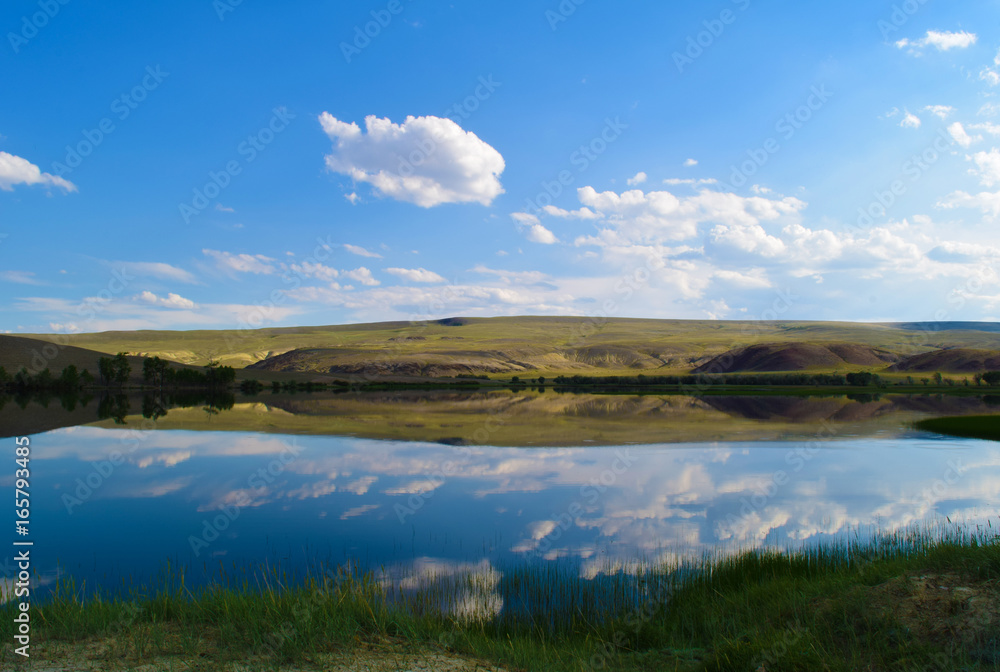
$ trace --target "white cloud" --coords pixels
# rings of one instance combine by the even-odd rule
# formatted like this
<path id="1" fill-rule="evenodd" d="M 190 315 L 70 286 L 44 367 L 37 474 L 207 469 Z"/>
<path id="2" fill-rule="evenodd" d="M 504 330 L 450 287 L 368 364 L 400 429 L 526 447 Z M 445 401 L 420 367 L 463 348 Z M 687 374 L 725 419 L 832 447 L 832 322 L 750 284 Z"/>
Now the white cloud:
<path id="1" fill-rule="evenodd" d="M 548 276 L 540 271 L 513 271 L 498 269 L 493 269 L 480 264 L 473 268 L 471 272 L 487 275 L 491 275 L 499 278 L 507 284 L 515 284 L 530 285 L 539 283 L 545 281 Z"/>
<path id="2" fill-rule="evenodd" d="M 274 273 L 276 269 L 271 262 L 276 260 L 263 255 L 235 254 L 207 249 L 202 249 L 204 254 L 215 259 L 218 267 L 228 272 L 263 274 L 267 275 Z"/>
<path id="3" fill-rule="evenodd" d="M 46 173 L 42 173 L 39 168 L 24 158 L 0 151 L 0 190 L 12 191 L 14 186 L 19 184 L 30 185 L 42 185 L 58 187 L 66 192 L 74 192 L 78 190 L 74 184 L 60 177 Z"/>
<path id="4" fill-rule="evenodd" d="M 973 137 L 969 136 L 960 122 L 955 122 L 946 128 L 952 137 L 961 147 L 968 148 L 973 142 L 983 139 L 979 136 Z"/>
<path id="5" fill-rule="evenodd" d="M 526 235 L 530 241 L 542 244 L 553 244 L 558 242 L 558 238 L 548 229 L 540 224 L 533 224 Z"/>
<path id="6" fill-rule="evenodd" d="M 980 80 L 987 82 L 991 86 L 995 86 L 1000 85 L 1000 73 L 985 67 L 980 73 Z"/>
<path id="7" fill-rule="evenodd" d="M 692 167 L 698 165 L 698 161 L 696 159 L 690 158 L 685 161 L 683 165 L 687 167 Z"/>
<path id="8" fill-rule="evenodd" d="M 984 116 L 991 117 L 1000 115 L 1000 104 L 996 103 L 985 103 L 979 110 L 977 114 L 980 116 Z"/>
<path id="9" fill-rule="evenodd" d="M 332 282 L 339 277 L 339 270 L 326 266 L 322 263 L 305 261 L 300 264 L 292 264 L 288 267 L 291 271 L 300 276 L 310 278 L 314 278 L 328 282 Z"/>
<path id="10" fill-rule="evenodd" d="M 488 206 L 503 190 L 499 178 L 506 166 L 500 153 L 473 133 L 465 131 L 454 121 L 433 116 L 419 117 L 408 116 L 402 125 L 372 115 L 365 118 L 366 134 L 354 123 L 347 124 L 324 112 L 319 118 L 322 127 L 334 144 L 332 153 L 326 156 L 326 165 L 332 171 L 348 175 L 356 181 L 369 183 L 381 194 L 426 208 L 448 203 L 478 203 Z"/>
<path id="11" fill-rule="evenodd" d="M 157 278 L 181 282 L 189 284 L 197 284 L 198 280 L 194 275 L 187 271 L 162 262 L 116 262 L 111 265 L 119 268 L 128 273 L 140 276 Z"/>
<path id="12" fill-rule="evenodd" d="M 537 216 L 529 213 L 519 212 L 515 212 L 510 215 L 513 220 L 519 224 L 538 224 L 539 220 Z"/>
<path id="13" fill-rule="evenodd" d="M 228 213 L 234 213 L 235 209 L 231 207 L 225 207 L 220 203 L 216 203 L 214 208 L 216 211 Z"/>
<path id="14" fill-rule="evenodd" d="M 86 306 L 96 315 L 82 323 L 83 330 L 90 332 L 99 331 L 128 331 L 144 329 L 154 330 L 188 328 L 192 329 L 207 328 L 230 329 L 235 324 L 271 324 L 293 319 L 304 311 L 299 306 L 271 306 L 263 309 L 260 305 L 226 304 L 199 304 L 189 308 L 178 305 L 170 306 L 160 303 L 153 305 L 140 297 L 133 301 L 106 300 L 98 296 L 86 297 L 81 300 L 73 300 L 32 297 L 18 300 L 18 309 L 46 314 L 48 320 L 62 325 L 69 331 L 80 331 L 80 306 Z M 172 302 L 180 304 L 187 300 L 179 297 Z M 169 294 L 163 301 L 171 302 Z"/>
<path id="15" fill-rule="evenodd" d="M 601 219 L 601 215 L 592 211 L 585 207 L 572 211 L 565 210 L 551 205 L 543 206 L 543 211 L 548 215 L 555 217 L 570 219 L 581 219 L 586 220 Z"/>
<path id="16" fill-rule="evenodd" d="M 918 117 L 907 111 L 904 117 L 900 123 L 900 127 L 906 128 L 917 129 L 921 126 L 921 121 Z"/>
<path id="17" fill-rule="evenodd" d="M 647 181 L 648 175 L 644 172 L 640 171 L 633 177 L 628 179 L 627 182 L 628 186 L 634 186 L 639 185 Z"/>
<path id="18" fill-rule="evenodd" d="M 390 273 L 410 282 L 425 283 L 441 283 L 446 282 L 446 279 L 438 274 L 423 268 L 414 269 L 394 268 L 386 268 L 386 272 Z"/>
<path id="19" fill-rule="evenodd" d="M 987 152 L 979 152 L 970 157 L 976 165 L 983 185 L 990 187 L 1000 183 L 1000 150 L 994 148 Z"/>
<path id="20" fill-rule="evenodd" d="M 923 108 L 923 111 L 926 111 L 944 120 L 952 113 L 956 110 L 953 107 L 944 105 L 930 105 Z"/>
<path id="21" fill-rule="evenodd" d="M 33 285 L 41 285 L 42 283 L 35 278 L 35 273 L 28 271 L 7 270 L 0 272 L 0 281 L 11 282 L 11 283 Z"/>
<path id="22" fill-rule="evenodd" d="M 607 217 L 608 226 L 598 237 L 578 240 L 577 244 L 614 245 L 681 240 L 696 237 L 700 223 L 730 225 L 755 225 L 764 220 L 773 220 L 785 215 L 797 214 L 806 204 L 792 197 L 773 199 L 759 196 L 743 197 L 731 193 L 703 190 L 694 195 L 679 198 L 668 191 L 643 192 L 637 189 L 619 194 L 610 191 L 600 193 L 588 186 L 577 190 L 580 202 Z"/>
<path id="23" fill-rule="evenodd" d="M 1000 136 L 1000 125 L 995 124 L 988 122 L 983 122 L 985 123 L 970 124 L 969 128 L 985 132 L 995 136 Z"/>
<path id="24" fill-rule="evenodd" d="M 383 259 L 382 255 L 368 250 L 362 247 L 350 244 L 344 244 L 343 247 L 352 254 L 368 258 Z"/>
<path id="25" fill-rule="evenodd" d="M 163 298 L 149 291 L 144 291 L 135 298 L 146 304 L 176 309 L 193 309 L 197 306 L 194 302 L 175 293 L 168 293 L 167 297 Z"/>
<path id="26" fill-rule="evenodd" d="M 773 257 L 783 253 L 786 249 L 785 244 L 779 239 L 770 235 L 758 224 L 729 224 L 715 226 L 711 232 L 711 240 L 715 243 L 734 247 L 745 252 L 755 253 L 765 257 Z"/>
<path id="27" fill-rule="evenodd" d="M 925 37 L 917 40 L 901 39 L 894 44 L 901 49 L 909 47 L 911 53 L 917 53 L 925 47 L 931 46 L 940 51 L 946 51 L 957 48 L 963 49 L 975 44 L 978 38 L 976 34 L 963 31 L 954 32 L 929 30 Z"/>
<path id="28" fill-rule="evenodd" d="M 356 192 L 352 192 L 352 193 L 344 195 L 345 199 L 349 201 L 352 205 L 356 205 L 360 198 Z"/>
<path id="29" fill-rule="evenodd" d="M 365 267 L 360 267 L 356 269 L 348 271 L 342 271 L 341 275 L 367 286 L 377 286 L 381 283 L 374 278 L 371 271 Z"/>
<path id="30" fill-rule="evenodd" d="M 683 185 L 689 185 L 696 186 L 717 184 L 718 180 L 714 178 L 699 179 L 689 178 L 667 178 L 663 180 L 663 184 L 672 186 Z"/>
<path id="31" fill-rule="evenodd" d="M 980 210 L 992 218 L 1000 217 L 1000 192 L 983 192 L 973 195 L 963 191 L 956 191 L 948 196 L 947 198 L 938 203 L 939 207 L 950 209 L 959 207 L 976 209 Z"/>
<path id="32" fill-rule="evenodd" d="M 755 268 L 746 273 L 728 270 L 719 270 L 714 273 L 714 277 L 740 287 L 757 289 L 768 288 L 772 286 L 771 282 L 767 277 L 766 271 L 761 268 Z"/>

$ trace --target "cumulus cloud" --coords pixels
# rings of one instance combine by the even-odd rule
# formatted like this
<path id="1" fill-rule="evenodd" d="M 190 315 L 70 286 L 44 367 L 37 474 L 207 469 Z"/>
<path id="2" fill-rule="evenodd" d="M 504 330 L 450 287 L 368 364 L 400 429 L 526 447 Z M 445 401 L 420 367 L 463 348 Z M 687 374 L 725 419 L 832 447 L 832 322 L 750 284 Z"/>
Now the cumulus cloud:
<path id="1" fill-rule="evenodd" d="M 632 190 L 618 194 L 610 191 L 598 192 L 591 186 L 578 189 L 578 198 L 582 204 L 603 215 L 607 221 L 607 225 L 598 238 L 587 238 L 577 242 L 585 244 L 657 243 L 687 239 L 697 236 L 699 224 L 710 223 L 726 226 L 755 225 L 764 220 L 773 220 L 785 215 L 795 214 L 805 207 L 805 203 L 792 197 L 774 199 L 761 196 L 744 197 L 731 193 L 703 190 L 692 196 L 678 197 L 667 191 L 650 191 Z"/>
<path id="2" fill-rule="evenodd" d="M 533 224 L 529 229 L 526 236 L 530 241 L 542 244 L 553 244 L 559 241 L 558 239 L 552 231 L 540 224 Z"/>
<path id="3" fill-rule="evenodd" d="M 904 117 L 900 123 L 900 126 L 904 128 L 918 129 L 921 125 L 921 120 L 915 115 L 907 111 Z"/>
<path id="4" fill-rule="evenodd" d="M 538 224 L 539 220 L 537 216 L 529 213 L 519 212 L 515 212 L 510 215 L 511 217 L 516 223 L 524 225 L 529 224 Z"/>
<path id="5" fill-rule="evenodd" d="M 168 293 L 167 297 L 160 297 L 149 291 L 143 291 L 136 299 L 146 304 L 176 309 L 193 309 L 197 306 L 194 302 L 175 293 Z"/>
<path id="6" fill-rule="evenodd" d="M 976 165 L 982 184 L 989 187 L 1000 184 L 1000 150 L 994 148 L 987 152 L 979 152 L 970 157 Z"/>
<path id="7" fill-rule="evenodd" d="M 627 182 L 628 186 L 634 186 L 639 185 L 647 181 L 648 175 L 644 172 L 640 171 L 633 177 L 628 179 Z"/>
<path id="8" fill-rule="evenodd" d="M 301 264 L 293 263 L 288 267 L 291 271 L 300 276 L 310 278 L 315 278 L 323 281 L 332 282 L 339 277 L 339 271 L 335 269 L 318 262 L 313 262 L 305 261 Z"/>
<path id="9" fill-rule="evenodd" d="M 953 49 L 963 49 L 975 44 L 978 38 L 976 34 L 963 31 L 954 32 L 929 30 L 924 37 L 916 40 L 902 39 L 895 43 L 896 47 L 901 49 L 908 48 L 911 53 L 918 53 L 925 47 L 933 47 L 939 51 L 947 51 Z"/>
<path id="10" fill-rule="evenodd" d="M 368 250 L 360 246 L 349 244 L 344 244 L 343 247 L 350 253 L 359 256 L 370 258 L 383 259 L 382 255 Z"/>
<path id="11" fill-rule="evenodd" d="M 969 136 L 960 122 L 955 122 L 946 129 L 955 141 L 957 143 L 963 147 L 967 148 L 974 142 L 982 139 L 980 136 L 974 137 Z"/>
<path id="12" fill-rule="evenodd" d="M 372 273 L 367 267 L 361 267 L 348 271 L 342 271 L 341 275 L 345 277 L 367 286 L 377 286 L 381 283 L 374 278 Z"/>
<path id="13" fill-rule="evenodd" d="M 969 128 L 976 130 L 985 132 L 995 136 L 1000 136 L 1000 125 L 995 124 L 988 122 L 983 122 L 985 123 L 970 124 Z"/>
<path id="14" fill-rule="evenodd" d="M 414 269 L 394 268 L 387 268 L 387 272 L 410 282 L 425 283 L 441 283 L 446 282 L 445 278 L 438 274 L 423 268 Z"/>
<path id="15" fill-rule="evenodd" d="M 594 219 L 600 219 L 602 216 L 585 207 L 572 211 L 563 209 L 550 205 L 543 207 L 543 210 L 547 215 L 560 218 L 589 220 Z"/>
<path id="16" fill-rule="evenodd" d="M 234 254 L 228 252 L 206 249 L 202 249 L 203 254 L 213 258 L 219 268 L 227 272 L 261 274 L 267 275 L 276 272 L 276 267 L 272 264 L 275 260 L 264 255 Z"/>
<path id="17" fill-rule="evenodd" d="M 698 161 L 696 159 L 690 158 L 685 161 L 683 165 L 686 167 L 692 167 L 698 165 Z"/>
<path id="18" fill-rule="evenodd" d="M 944 120 L 952 113 L 956 110 L 953 107 L 944 105 L 930 105 L 923 108 L 923 110 L 928 112 Z"/>
<path id="19" fill-rule="evenodd" d="M 41 172 L 38 166 L 34 165 L 24 158 L 0 151 L 0 190 L 12 191 L 14 186 L 21 184 L 26 185 L 45 185 L 51 187 L 57 187 L 66 192 L 74 192 L 78 190 L 74 184 L 58 176 Z"/>
<path id="20" fill-rule="evenodd" d="M 354 181 L 369 183 L 379 194 L 427 208 L 447 203 L 477 203 L 488 205 L 504 191 L 499 179 L 505 168 L 504 159 L 498 151 L 472 133 L 464 130 L 454 121 L 433 116 L 419 117 L 408 116 L 402 125 L 372 115 L 365 118 L 365 132 L 355 123 L 346 123 L 325 112 L 319 118 L 322 128 L 333 142 L 333 151 L 325 157 L 327 167 L 332 171 L 350 176 Z"/>

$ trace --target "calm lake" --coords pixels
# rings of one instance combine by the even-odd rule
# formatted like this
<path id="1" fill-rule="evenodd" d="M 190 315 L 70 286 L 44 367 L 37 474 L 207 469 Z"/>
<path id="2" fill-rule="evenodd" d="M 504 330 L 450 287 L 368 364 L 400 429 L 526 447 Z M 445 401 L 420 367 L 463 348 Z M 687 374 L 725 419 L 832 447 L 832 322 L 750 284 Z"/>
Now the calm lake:
<path id="1" fill-rule="evenodd" d="M 887 530 L 944 519 L 973 522 L 996 516 L 1000 506 L 1000 443 L 946 438 L 909 429 L 913 420 L 944 412 L 989 412 L 992 404 L 982 398 L 710 397 L 548 395 L 404 395 L 393 402 L 365 397 L 245 403 L 224 411 L 205 407 L 172 410 L 154 420 L 135 414 L 113 421 L 57 429 L 32 435 L 32 553 L 42 586 L 69 576 L 89 588 L 121 586 L 122 577 L 151 584 L 166 562 L 187 568 L 189 586 L 200 583 L 224 566 L 276 566 L 296 571 L 345 564 L 376 570 L 404 582 L 423 576 L 498 571 L 515 564 L 557 562 L 586 577 L 634 564 L 765 545 L 785 547 L 814 543 L 874 528 Z M 355 436 L 309 435 L 304 417 L 328 430 L 340 404 L 341 424 Z M 415 440 L 361 438 L 407 430 Z M 14 574 L 13 552 L 1 567 L 8 578 Z M 483 410 L 492 405 L 519 409 L 504 415 Z M 381 419 L 401 426 L 360 429 Z M 12 487 L 13 468 L 0 482 Z M 419 439 L 438 431 L 437 441 Z"/>

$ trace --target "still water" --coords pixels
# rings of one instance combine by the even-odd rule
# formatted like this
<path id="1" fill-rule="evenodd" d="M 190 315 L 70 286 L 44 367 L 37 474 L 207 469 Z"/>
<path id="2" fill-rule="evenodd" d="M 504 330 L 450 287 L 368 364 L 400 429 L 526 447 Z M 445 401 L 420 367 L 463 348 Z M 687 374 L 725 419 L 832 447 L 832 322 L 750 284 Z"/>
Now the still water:
<path id="1" fill-rule="evenodd" d="M 220 565 L 269 565 L 300 570 L 319 564 L 348 564 L 387 572 L 401 580 L 431 572 L 442 574 L 500 569 L 513 564 L 558 562 L 586 577 L 643 560 L 674 559 L 761 545 L 785 547 L 819 542 L 873 526 L 887 530 L 943 519 L 977 521 L 996 517 L 1000 504 L 1000 443 L 946 438 L 902 428 L 861 437 L 833 429 L 812 431 L 810 438 L 605 446 L 518 447 L 233 431 L 175 430 L 142 431 L 78 425 L 32 435 L 32 553 L 42 587 L 62 576 L 92 588 L 153 581 L 166 561 L 187 568 L 189 586 L 205 580 Z M 0 568 L 12 577 L 12 554 Z M 0 483 L 12 487 L 13 467 Z"/>

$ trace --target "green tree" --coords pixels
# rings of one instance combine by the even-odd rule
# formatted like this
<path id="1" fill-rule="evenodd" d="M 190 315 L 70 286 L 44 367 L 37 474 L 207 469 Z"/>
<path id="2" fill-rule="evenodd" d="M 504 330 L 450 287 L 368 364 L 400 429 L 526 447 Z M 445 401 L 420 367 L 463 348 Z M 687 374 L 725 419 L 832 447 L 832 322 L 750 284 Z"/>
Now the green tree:
<path id="1" fill-rule="evenodd" d="M 1000 383 L 1000 371 L 988 371 L 982 374 L 982 379 L 986 384 L 990 386 L 994 386 Z"/>
<path id="2" fill-rule="evenodd" d="M 110 386 L 114 378 L 114 362 L 111 358 L 105 357 L 101 357 L 98 362 L 98 367 L 101 384 L 105 386 Z"/>
<path id="3" fill-rule="evenodd" d="M 78 390 L 80 386 L 80 374 L 79 374 L 76 366 L 71 364 L 64 368 L 59 379 L 60 387 L 65 390 L 70 391 Z"/>
<path id="4" fill-rule="evenodd" d="M 119 352 L 113 359 L 113 382 L 122 388 L 127 382 L 131 371 L 131 367 L 127 358 L 127 353 L 123 352 Z"/>
<path id="5" fill-rule="evenodd" d="M 940 372 L 936 372 L 933 374 L 933 378 L 936 385 L 941 385 L 942 383 L 942 375 Z"/>

